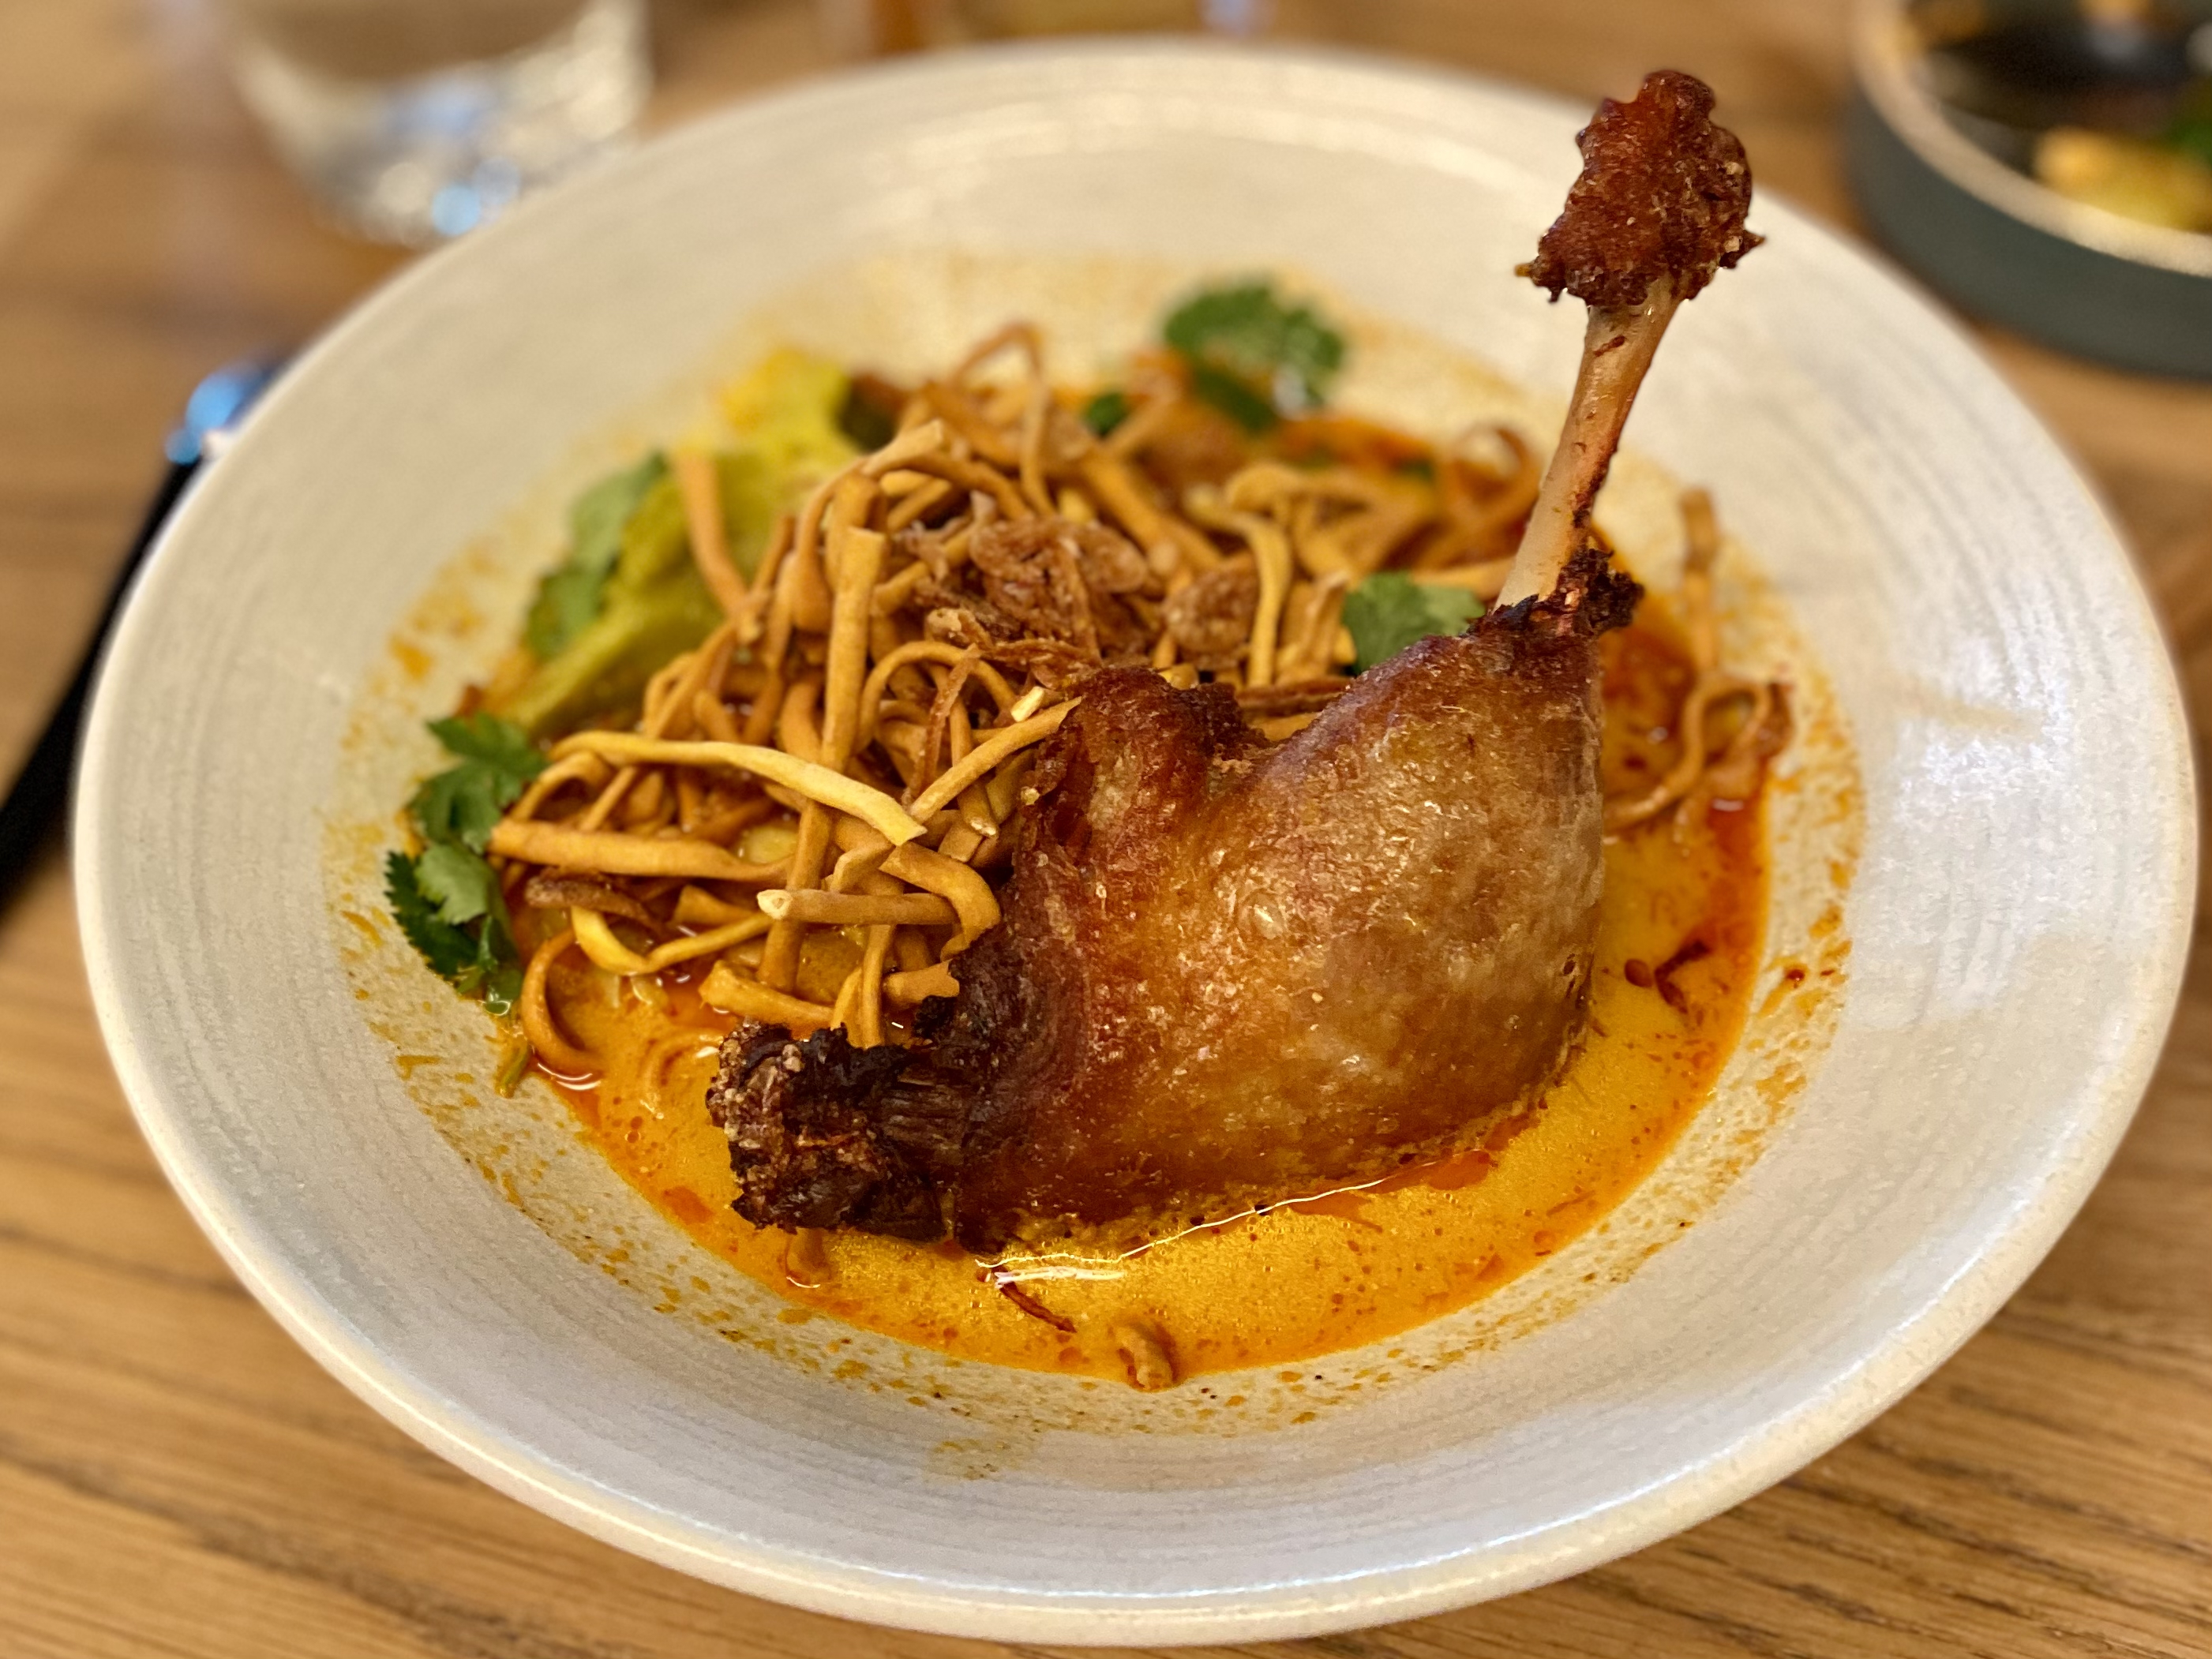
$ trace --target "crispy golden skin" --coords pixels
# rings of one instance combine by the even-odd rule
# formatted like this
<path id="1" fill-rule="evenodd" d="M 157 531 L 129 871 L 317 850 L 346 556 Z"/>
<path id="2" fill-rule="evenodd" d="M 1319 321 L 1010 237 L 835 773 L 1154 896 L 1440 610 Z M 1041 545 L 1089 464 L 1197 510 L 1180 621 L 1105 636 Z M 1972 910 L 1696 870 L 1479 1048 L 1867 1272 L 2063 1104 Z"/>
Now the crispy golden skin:
<path id="1" fill-rule="evenodd" d="M 1021 854 L 1006 898 L 1006 926 L 963 970 L 982 1039 L 1002 1051 L 972 1116 L 954 1207 L 961 1240 L 981 1246 L 1060 1224 L 1169 1223 L 1382 1176 L 1414 1154 L 1431 1155 L 1548 1080 L 1582 1022 L 1601 875 L 1595 702 L 1586 641 L 1540 642 L 1497 634 L 1425 641 L 1372 676 L 1285 744 L 1255 757 L 1226 690 L 1176 693 L 1141 671 L 1098 675 L 1053 757 L 1066 773 Z"/>
<path id="2" fill-rule="evenodd" d="M 733 1036 L 711 1104 L 733 1140 L 750 1219 L 936 1235 L 933 1209 L 971 1249 L 1066 1233 L 1132 1237 L 1376 1176 L 1448 1150 L 1549 1081 L 1581 1030 L 1602 877 L 1595 631 L 1626 617 L 1637 592 L 1593 548 L 1555 598 L 1497 614 L 1473 635 L 1427 639 L 1362 678 L 1304 731 L 1271 748 L 1247 727 L 1225 688 L 1177 692 L 1146 670 L 1105 670 L 1085 683 L 1083 704 L 1040 759 L 1000 927 L 960 959 L 957 1008 L 929 1055 L 846 1090 L 798 1133 L 778 1083 L 844 1063 L 841 1040 L 827 1035 L 777 1060 L 754 1032 Z"/>

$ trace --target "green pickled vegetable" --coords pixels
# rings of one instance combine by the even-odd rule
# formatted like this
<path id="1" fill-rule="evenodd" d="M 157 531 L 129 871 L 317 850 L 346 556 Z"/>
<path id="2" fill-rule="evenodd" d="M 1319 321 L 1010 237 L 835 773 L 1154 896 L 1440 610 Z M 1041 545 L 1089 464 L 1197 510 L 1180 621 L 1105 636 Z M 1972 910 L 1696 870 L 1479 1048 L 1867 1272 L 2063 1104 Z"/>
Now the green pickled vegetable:
<path id="1" fill-rule="evenodd" d="M 775 477 L 806 486 L 838 470 L 860 452 L 839 424 L 850 387 L 849 377 L 838 364 L 790 349 L 775 350 L 723 393 L 724 411 L 742 447 L 757 454 Z"/>
<path id="2" fill-rule="evenodd" d="M 569 551 L 564 562 L 544 578 L 526 621 L 526 644 L 541 659 L 556 654 L 599 613 L 604 588 L 620 552 L 623 531 L 646 495 L 666 475 L 665 459 L 657 451 L 636 465 L 607 476 L 579 495 L 569 510 Z"/>
<path id="3" fill-rule="evenodd" d="M 755 451 L 741 450 L 719 453 L 715 459 L 720 495 L 729 554 L 735 568 L 749 580 L 755 574 L 780 514 L 787 509 L 791 491 L 786 479 Z"/>
<path id="4" fill-rule="evenodd" d="M 659 453 L 588 489 L 572 509 L 569 556 L 543 584 L 526 631 L 526 642 L 540 665 L 496 709 L 538 739 L 635 704 L 647 681 L 670 658 L 698 644 L 722 618 L 693 561 L 682 494 Z M 838 366 L 790 349 L 774 352 L 726 392 L 722 401 L 736 443 L 714 458 L 731 562 L 747 578 L 756 573 L 779 515 L 794 509 L 816 483 L 848 463 L 857 452 L 837 424 L 850 385 Z"/>
<path id="5" fill-rule="evenodd" d="M 672 656 L 694 647 L 719 623 L 721 613 L 691 562 L 683 501 L 674 479 L 664 473 L 651 483 L 622 530 L 618 553 L 601 589 L 597 613 L 509 697 L 499 712 L 538 738 L 597 714 L 623 708 L 639 699 L 649 678 Z"/>
<path id="6" fill-rule="evenodd" d="M 558 657 L 543 665 L 507 702 L 503 713 L 533 735 L 541 737 L 571 728 L 593 715 L 632 707 L 638 702 L 650 677 L 672 657 L 697 645 L 720 621 L 720 611 L 696 573 L 687 566 L 663 581 L 635 592 L 610 591 L 602 611 Z"/>

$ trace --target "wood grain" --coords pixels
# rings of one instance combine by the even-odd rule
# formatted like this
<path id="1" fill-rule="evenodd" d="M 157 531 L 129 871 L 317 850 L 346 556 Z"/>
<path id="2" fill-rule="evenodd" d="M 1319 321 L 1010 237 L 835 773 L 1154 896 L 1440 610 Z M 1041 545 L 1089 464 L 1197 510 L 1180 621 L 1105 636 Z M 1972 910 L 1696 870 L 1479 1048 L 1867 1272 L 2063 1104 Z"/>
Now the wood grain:
<path id="1" fill-rule="evenodd" d="M 101 1053 L 82 979 L 64 860 L 57 848 L 0 931 L 0 1649 L 8 1656 L 453 1656 L 472 1659 L 660 1659 L 716 1655 L 982 1656 L 1009 1649 L 854 1627 L 714 1589 L 597 1545 L 489 1491 L 386 1426 L 310 1363 L 239 1288 L 168 1194 L 130 1121 Z M 1557 1586 L 1447 1617 L 1334 1638 L 1237 1651 L 1352 1659 L 1699 1656 L 2212 1656 L 2212 979 L 2200 950 L 2160 1076 L 2112 1170 L 2048 1261 L 1997 1319 L 1905 1402 L 1794 1479 L 1687 1534 Z M 398 262 L 319 228 L 238 112 L 191 0 L 0 0 L 0 756 L 20 751 L 61 680 L 157 471 L 158 440 L 192 380 L 224 356 L 303 337 Z M 1835 124 L 1847 87 L 1840 5 L 1806 0 L 1284 0 L 1285 31 L 1439 58 L 1593 98 L 1669 61 L 1709 75 L 1766 184 L 1846 224 Z M 2197 726 L 2212 708 L 2212 389 L 2113 374 L 1991 334 L 1989 349 L 2107 493 L 2171 632 Z M 820 62 L 803 0 L 688 3 L 660 13 L 663 121 Z"/>

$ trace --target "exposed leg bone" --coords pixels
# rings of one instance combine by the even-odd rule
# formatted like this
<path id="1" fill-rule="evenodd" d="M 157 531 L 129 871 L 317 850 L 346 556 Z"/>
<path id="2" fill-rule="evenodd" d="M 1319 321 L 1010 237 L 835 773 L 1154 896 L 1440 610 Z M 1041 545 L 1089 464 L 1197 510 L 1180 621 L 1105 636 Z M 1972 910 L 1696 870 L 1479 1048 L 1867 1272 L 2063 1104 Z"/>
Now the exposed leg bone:
<path id="1" fill-rule="evenodd" d="M 1576 386 L 1558 447 L 1554 450 L 1498 603 L 1504 605 L 1553 592 L 1561 572 L 1586 539 L 1592 506 L 1607 473 L 1638 389 L 1680 302 L 1670 278 L 1654 282 L 1642 304 L 1632 308 L 1591 308 Z"/>

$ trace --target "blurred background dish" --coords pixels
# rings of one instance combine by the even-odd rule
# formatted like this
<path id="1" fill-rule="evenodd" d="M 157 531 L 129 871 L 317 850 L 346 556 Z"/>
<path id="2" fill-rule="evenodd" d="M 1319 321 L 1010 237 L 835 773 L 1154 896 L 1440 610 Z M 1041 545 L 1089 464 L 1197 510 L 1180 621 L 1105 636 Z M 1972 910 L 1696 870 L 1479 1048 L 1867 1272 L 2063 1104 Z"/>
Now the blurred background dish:
<path id="1" fill-rule="evenodd" d="M 1856 17 L 1855 47 L 1861 95 L 1850 119 L 1849 156 L 1854 185 L 1873 229 L 1923 276 L 1970 310 L 2087 356 L 2156 374 L 2212 377 L 2212 3 L 2205 0 L 1863 0 Z"/>

